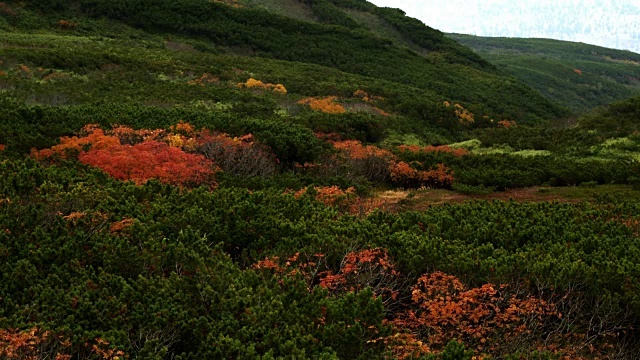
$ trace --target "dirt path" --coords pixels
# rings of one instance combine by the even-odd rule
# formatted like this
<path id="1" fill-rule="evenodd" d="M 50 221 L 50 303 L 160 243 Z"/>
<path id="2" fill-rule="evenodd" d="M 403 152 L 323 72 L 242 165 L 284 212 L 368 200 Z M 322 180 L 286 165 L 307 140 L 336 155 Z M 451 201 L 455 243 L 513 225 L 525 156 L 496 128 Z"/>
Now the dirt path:
<path id="1" fill-rule="evenodd" d="M 383 203 L 385 208 L 392 210 L 423 210 L 433 205 L 437 205 L 447 203 L 460 203 L 475 200 L 493 200 L 525 202 L 539 202 L 556 201 L 570 203 L 576 203 L 585 200 L 585 198 L 565 196 L 561 194 L 548 192 L 545 188 L 533 187 L 532 188 L 514 189 L 501 192 L 495 192 L 484 195 L 466 195 L 452 191 L 439 189 L 427 190 L 390 190 L 378 193 L 375 198 Z"/>

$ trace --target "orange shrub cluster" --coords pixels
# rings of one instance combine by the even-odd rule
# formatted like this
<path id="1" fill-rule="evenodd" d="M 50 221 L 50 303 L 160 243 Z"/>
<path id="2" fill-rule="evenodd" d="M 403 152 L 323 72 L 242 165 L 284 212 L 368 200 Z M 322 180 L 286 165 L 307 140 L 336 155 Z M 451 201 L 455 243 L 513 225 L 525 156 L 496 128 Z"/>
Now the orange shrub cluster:
<path id="1" fill-rule="evenodd" d="M 80 219 L 84 218 L 86 214 L 83 212 L 73 212 L 68 215 L 62 217 L 65 219 L 65 220 L 75 222 Z"/>
<path id="2" fill-rule="evenodd" d="M 48 331 L 43 331 L 36 327 L 23 331 L 16 329 L 0 329 L 0 358 L 8 360 L 37 360 L 41 359 L 64 360 L 69 360 L 73 357 L 69 353 L 72 349 L 72 344 L 70 340 L 60 335 L 55 335 Z M 88 343 L 84 343 L 86 350 L 104 360 L 117 360 L 129 358 L 123 351 L 109 348 L 109 343 L 100 338 L 96 338 L 94 343 L 90 348 Z"/>
<path id="3" fill-rule="evenodd" d="M 109 228 L 109 232 L 112 234 L 119 233 L 129 228 L 134 224 L 135 220 L 131 218 L 126 218 L 122 220 L 112 223 Z"/>
<path id="4" fill-rule="evenodd" d="M 263 83 L 262 81 L 251 78 L 244 83 L 238 83 L 237 86 L 240 87 L 263 89 L 271 90 L 282 94 L 286 94 L 287 92 L 286 88 L 281 84 L 277 84 Z"/>
<path id="5" fill-rule="evenodd" d="M 342 162 L 348 166 L 353 171 L 353 175 L 364 177 L 370 181 L 375 182 L 385 182 L 390 179 L 389 168 L 391 162 L 396 160 L 396 156 L 389 151 L 371 145 L 367 146 L 362 145 L 361 142 L 354 140 L 331 142 L 335 149 L 339 150 L 342 156 L 338 161 Z"/>
<path id="6" fill-rule="evenodd" d="M 57 24 L 60 28 L 66 29 L 70 29 L 75 28 L 78 26 L 78 23 L 72 22 L 65 20 L 59 20 Z"/>
<path id="7" fill-rule="evenodd" d="M 2 144 L 0 144 L 0 152 L 4 151 L 6 149 L 6 145 Z"/>
<path id="8" fill-rule="evenodd" d="M 380 115 L 386 117 L 390 116 L 390 114 L 381 109 L 377 108 L 378 107 L 373 107 L 373 110 Z"/>
<path id="9" fill-rule="evenodd" d="M 214 174 L 219 170 L 216 165 L 201 155 L 190 154 L 166 144 L 152 140 L 147 140 L 134 145 L 124 145 L 116 144 L 104 149 L 94 148 L 80 154 L 79 159 L 82 163 L 99 168 L 118 180 L 132 180 L 137 184 L 141 184 L 151 179 L 157 179 L 162 182 L 177 185 L 191 185 L 214 184 Z"/>
<path id="10" fill-rule="evenodd" d="M 406 163 L 401 161 L 399 162 L 392 162 L 390 165 L 390 173 L 392 181 L 401 186 L 416 187 L 424 186 L 435 187 L 448 187 L 452 185 L 454 180 L 453 172 L 443 164 L 437 164 L 436 169 L 433 169 L 425 171 L 416 170 Z"/>
<path id="11" fill-rule="evenodd" d="M 189 81 L 188 84 L 192 85 L 196 85 L 205 86 L 206 84 L 215 83 L 219 82 L 219 78 L 213 75 L 206 73 L 204 73 L 200 78 Z"/>
<path id="12" fill-rule="evenodd" d="M 148 140 L 162 140 L 166 136 L 166 132 L 160 129 L 152 130 L 145 129 L 135 130 L 129 127 L 115 124 L 111 130 L 106 131 L 107 134 L 117 137 L 120 141 L 120 143 L 132 145 Z M 91 132 L 93 128 L 97 126 L 92 124 L 84 127 L 82 131 L 87 133 Z"/>
<path id="13" fill-rule="evenodd" d="M 426 152 L 439 152 L 452 154 L 459 157 L 468 154 L 467 150 L 460 148 L 457 149 L 451 148 L 447 145 L 422 147 L 415 145 L 401 145 L 397 148 L 402 152 L 409 152 L 413 153 Z"/>
<path id="14" fill-rule="evenodd" d="M 150 179 L 157 179 L 163 182 L 178 185 L 189 185 L 214 184 L 214 173 L 220 170 L 213 162 L 200 155 L 187 153 L 180 148 L 172 147 L 168 144 L 175 140 L 175 135 L 171 134 L 161 139 L 167 142 L 156 141 L 166 134 L 160 130 L 136 130 L 123 126 L 117 126 L 107 134 L 94 124 L 85 126 L 81 132 L 84 136 L 63 137 L 60 144 L 48 149 L 38 150 L 32 149 L 32 156 L 39 160 L 49 159 L 54 156 L 64 158 L 77 155 L 79 160 L 83 163 L 101 169 L 118 180 L 132 180 L 138 184 L 142 184 Z M 190 125 L 178 124 L 174 129 L 191 130 Z M 186 140 L 184 146 L 188 145 L 191 141 Z"/>
<path id="15" fill-rule="evenodd" d="M 385 322 L 393 327 L 393 335 L 379 338 L 373 328 L 371 343 L 383 342 L 395 358 L 405 359 L 440 353 L 448 342 L 455 339 L 462 342 L 477 353 L 502 354 L 512 340 L 531 341 L 536 345 L 537 331 L 544 331 L 562 316 L 556 305 L 534 296 L 520 295 L 507 285 L 494 285 L 489 283 L 478 287 L 465 286 L 458 278 L 441 272 L 428 273 L 421 276 L 415 285 L 405 290 L 392 260 L 385 249 L 375 248 L 351 251 L 336 261 L 330 262 L 328 256 L 322 253 L 298 253 L 286 259 L 275 257 L 267 258 L 253 265 L 254 270 L 271 270 L 279 279 L 289 276 L 300 276 L 305 279 L 310 293 L 316 285 L 327 289 L 333 294 L 361 291 L 366 288 L 371 289 L 375 298 L 380 298 L 388 311 L 389 317 Z M 540 351 L 549 350 L 559 354 L 561 349 L 543 344 L 539 346 Z M 324 313 L 317 321 L 324 323 Z M 570 350 L 563 353 L 576 353 Z"/>
<path id="16" fill-rule="evenodd" d="M 515 121 L 502 120 L 498 122 L 498 127 L 507 128 L 515 127 L 517 125 Z"/>
<path id="17" fill-rule="evenodd" d="M 469 111 L 459 104 L 455 104 L 453 105 L 455 114 L 461 124 L 465 125 L 469 125 L 475 122 L 474 114 Z M 447 107 L 451 107 L 451 103 L 447 102 L 446 100 L 443 104 Z"/>
<path id="18" fill-rule="evenodd" d="M 390 180 L 398 185 L 405 187 L 419 187 L 423 186 L 436 187 L 450 187 L 454 180 L 453 172 L 441 163 L 435 169 L 427 170 L 417 170 L 409 164 L 400 160 L 390 151 L 374 146 L 365 146 L 357 140 L 348 140 L 346 141 L 330 141 L 334 147 L 339 150 L 344 157 L 342 159 L 357 175 L 362 176 L 373 182 L 384 182 Z M 417 149 L 423 151 L 446 151 L 461 156 L 467 152 L 461 151 L 451 149 L 447 147 L 427 147 Z M 402 151 L 415 150 L 411 146 Z M 416 162 L 416 165 L 422 166 L 422 163 Z"/>
<path id="19" fill-rule="evenodd" d="M 396 159 L 395 155 L 389 151 L 372 145 L 363 146 L 361 142 L 356 140 L 348 140 L 344 141 L 331 142 L 335 149 L 341 150 L 344 153 L 351 159 L 364 159 L 370 157 L 379 157 L 389 159 Z"/>
<path id="20" fill-rule="evenodd" d="M 458 104 L 455 104 L 454 107 L 456 108 L 455 113 L 458 118 L 462 124 L 466 125 L 474 123 L 474 114 L 469 111 Z"/>
<path id="21" fill-rule="evenodd" d="M 412 307 L 400 314 L 391 322 L 399 328 L 410 330 L 413 334 L 418 334 L 435 349 L 441 348 L 454 338 L 460 340 L 478 352 L 495 351 L 501 346 L 507 345 L 509 341 L 531 333 L 532 329 L 544 327 L 545 322 L 561 316 L 554 305 L 540 299 L 530 296 L 523 299 L 510 292 L 508 286 L 487 284 L 477 288 L 467 288 L 456 277 L 440 272 L 422 275 L 412 290 Z"/>
<path id="22" fill-rule="evenodd" d="M 355 192 L 355 188 L 350 186 L 347 190 L 342 190 L 337 186 L 333 186 L 329 187 L 315 187 L 314 190 L 316 194 L 315 197 L 316 200 L 330 206 L 340 205 L 345 203 L 352 197 Z M 310 190 L 307 188 L 303 188 L 295 193 L 294 197 L 299 198 Z"/>
<path id="23" fill-rule="evenodd" d="M 66 77 L 66 74 L 60 73 L 51 73 L 47 75 L 45 75 L 42 79 L 43 81 L 47 81 L 57 79 Z"/>
<path id="24" fill-rule="evenodd" d="M 76 155 L 81 152 L 90 148 L 93 149 L 106 149 L 116 145 L 120 145 L 120 140 L 118 137 L 106 135 L 102 129 L 93 129 L 88 135 L 81 137 L 76 136 L 70 137 L 63 137 L 60 139 L 61 143 L 49 149 L 45 149 L 37 151 L 33 148 L 30 154 L 38 160 L 44 160 L 58 154 L 61 158 L 66 158 L 70 155 Z"/>
<path id="25" fill-rule="evenodd" d="M 31 74 L 31 70 L 27 65 L 23 64 L 22 64 L 18 66 L 18 70 L 23 73 L 27 74 Z"/>
<path id="26" fill-rule="evenodd" d="M 333 293 L 356 292 L 368 288 L 372 289 L 375 297 L 381 297 L 384 303 L 389 305 L 398 301 L 399 275 L 386 249 L 374 248 L 349 252 L 343 257 L 336 269 L 329 269 L 325 254 L 320 253 L 311 255 L 298 253 L 282 262 L 279 257 L 273 257 L 260 261 L 253 265 L 253 269 L 267 269 L 272 270 L 279 276 L 301 275 L 306 279 L 311 292 L 313 286 L 320 286 L 329 290 Z"/>
<path id="27" fill-rule="evenodd" d="M 379 96 L 372 96 L 370 95 L 366 92 L 362 90 L 358 90 L 353 93 L 353 97 L 355 97 L 361 99 L 366 102 L 376 101 L 380 100 L 384 100 L 384 98 Z"/>
<path id="28" fill-rule="evenodd" d="M 3 77 L 8 76 L 7 72 L 0 70 L 0 77 Z"/>
<path id="29" fill-rule="evenodd" d="M 338 98 L 335 96 L 332 96 L 319 99 L 314 97 L 308 98 L 298 101 L 298 104 L 309 105 L 311 109 L 327 113 L 334 114 L 342 114 L 346 111 L 344 107 L 340 104 L 335 102 Z"/>

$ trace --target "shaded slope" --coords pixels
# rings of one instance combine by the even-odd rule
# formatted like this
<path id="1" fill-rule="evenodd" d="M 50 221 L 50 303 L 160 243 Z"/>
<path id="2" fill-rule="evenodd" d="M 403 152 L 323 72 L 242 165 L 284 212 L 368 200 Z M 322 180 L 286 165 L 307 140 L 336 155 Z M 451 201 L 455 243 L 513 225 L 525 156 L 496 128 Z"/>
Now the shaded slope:
<path id="1" fill-rule="evenodd" d="M 548 98 L 559 102 L 577 112 L 584 112 L 602 105 L 640 95 L 640 55 L 633 52 L 609 49 L 580 43 L 543 39 L 492 38 L 455 34 L 450 34 L 451 38 L 474 49 L 494 64 L 540 92 Z"/>

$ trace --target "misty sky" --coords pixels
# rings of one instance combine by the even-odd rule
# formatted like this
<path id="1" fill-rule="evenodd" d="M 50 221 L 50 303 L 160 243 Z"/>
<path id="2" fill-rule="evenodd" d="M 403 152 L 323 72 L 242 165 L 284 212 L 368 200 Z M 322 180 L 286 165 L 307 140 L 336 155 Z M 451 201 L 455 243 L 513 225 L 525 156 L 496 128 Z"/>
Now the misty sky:
<path id="1" fill-rule="evenodd" d="M 551 38 L 582 42 L 613 48 L 625 49 L 640 52 L 640 0 L 463 0 L 368 0 L 378 6 L 399 8 L 405 11 L 407 15 L 421 20 L 427 25 L 442 31 L 487 36 L 530 37 Z"/>

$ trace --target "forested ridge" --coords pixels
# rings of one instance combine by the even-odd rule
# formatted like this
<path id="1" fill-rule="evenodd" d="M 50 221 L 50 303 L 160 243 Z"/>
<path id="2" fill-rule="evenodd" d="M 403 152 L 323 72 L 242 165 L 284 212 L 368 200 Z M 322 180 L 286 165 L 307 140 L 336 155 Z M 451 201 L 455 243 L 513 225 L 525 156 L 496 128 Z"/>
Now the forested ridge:
<path id="1" fill-rule="evenodd" d="M 122 1 L 0 1 L 0 359 L 632 359 L 639 353 L 640 278 L 640 98 L 631 98 L 581 113 L 547 98 L 467 48 L 396 9 L 378 8 L 363 0 L 248 0 Z"/>
<path id="2" fill-rule="evenodd" d="M 544 39 L 492 38 L 455 34 L 449 34 L 451 38 L 471 47 L 497 67 L 506 71 L 538 91 L 548 98 L 561 103 L 575 112 L 584 113 L 607 104 L 640 95 L 640 54 L 628 51 L 615 50 L 581 43 Z"/>

